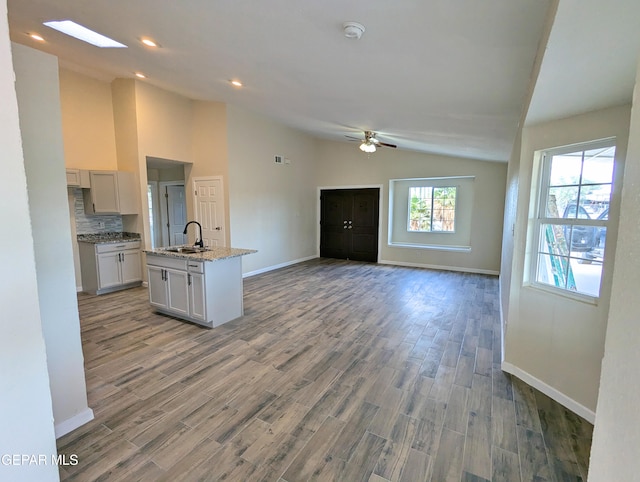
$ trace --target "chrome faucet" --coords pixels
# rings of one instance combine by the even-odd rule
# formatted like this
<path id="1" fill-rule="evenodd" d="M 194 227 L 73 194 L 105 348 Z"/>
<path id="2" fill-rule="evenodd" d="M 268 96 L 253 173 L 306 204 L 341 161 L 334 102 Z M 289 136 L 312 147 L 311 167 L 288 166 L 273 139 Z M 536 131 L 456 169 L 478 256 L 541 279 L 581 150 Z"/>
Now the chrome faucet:
<path id="1" fill-rule="evenodd" d="M 195 223 L 199 228 L 199 241 L 197 238 L 194 244 L 202 248 L 204 247 L 202 232 L 202 227 L 200 223 L 196 221 L 189 221 L 185 226 L 183 233 L 185 236 L 187 233 L 187 229 L 190 224 Z"/>

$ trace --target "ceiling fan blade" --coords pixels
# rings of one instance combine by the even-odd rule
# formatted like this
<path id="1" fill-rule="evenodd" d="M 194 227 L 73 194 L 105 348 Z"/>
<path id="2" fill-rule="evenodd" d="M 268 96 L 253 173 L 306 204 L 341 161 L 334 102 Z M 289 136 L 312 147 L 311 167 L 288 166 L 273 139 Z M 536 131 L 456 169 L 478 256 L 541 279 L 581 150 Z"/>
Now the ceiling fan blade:
<path id="1" fill-rule="evenodd" d="M 392 148 L 397 148 L 397 146 L 392 144 L 380 142 L 376 143 L 381 146 Z"/>
<path id="2" fill-rule="evenodd" d="M 364 139 L 355 137 L 347 135 L 346 135 L 344 136 L 350 139 L 350 140 L 354 140 L 362 142 L 363 140 Z"/>

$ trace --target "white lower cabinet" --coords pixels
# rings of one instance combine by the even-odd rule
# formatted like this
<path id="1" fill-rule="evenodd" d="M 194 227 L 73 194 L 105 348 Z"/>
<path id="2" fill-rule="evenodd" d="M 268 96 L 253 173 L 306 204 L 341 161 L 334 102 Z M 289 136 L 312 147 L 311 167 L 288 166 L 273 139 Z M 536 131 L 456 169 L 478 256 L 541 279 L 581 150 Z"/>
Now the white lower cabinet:
<path id="1" fill-rule="evenodd" d="M 227 259 L 214 262 L 195 261 L 170 257 L 147 254 L 148 287 L 150 304 L 159 311 L 210 327 L 217 326 L 243 315 L 242 296 L 242 283 L 240 258 Z"/>
<path id="2" fill-rule="evenodd" d="M 140 249 L 140 241 L 112 243 L 93 243 L 79 242 L 79 246 L 83 291 L 95 294 L 101 294 L 140 285 L 142 281 L 142 271 Z"/>

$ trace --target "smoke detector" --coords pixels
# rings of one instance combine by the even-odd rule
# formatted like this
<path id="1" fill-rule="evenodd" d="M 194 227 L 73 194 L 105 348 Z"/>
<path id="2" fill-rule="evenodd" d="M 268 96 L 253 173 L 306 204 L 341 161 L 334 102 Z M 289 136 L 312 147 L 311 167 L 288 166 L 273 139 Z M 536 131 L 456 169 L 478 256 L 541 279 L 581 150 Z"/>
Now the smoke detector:
<path id="1" fill-rule="evenodd" d="M 345 37 L 352 39 L 360 39 L 366 28 L 362 24 L 355 22 L 343 22 L 343 28 Z"/>

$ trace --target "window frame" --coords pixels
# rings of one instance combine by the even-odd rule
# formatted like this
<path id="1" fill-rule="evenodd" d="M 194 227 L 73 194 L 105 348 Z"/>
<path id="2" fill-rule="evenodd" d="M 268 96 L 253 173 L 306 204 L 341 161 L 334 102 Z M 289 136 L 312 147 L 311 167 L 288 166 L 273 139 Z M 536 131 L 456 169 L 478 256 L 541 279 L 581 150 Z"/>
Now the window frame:
<path id="1" fill-rule="evenodd" d="M 536 191 L 535 215 L 532 220 L 532 233 L 531 260 L 528 272 L 528 285 L 563 296 L 593 303 L 597 303 L 601 296 L 605 271 L 608 261 L 603 250 L 600 278 L 597 295 L 572 290 L 566 287 L 561 287 L 538 281 L 538 269 L 541 258 L 540 254 L 552 255 L 542 252 L 540 246 L 543 226 L 547 225 L 568 226 L 586 226 L 596 228 L 605 227 L 608 233 L 612 225 L 612 220 L 610 214 L 606 220 L 595 218 L 586 219 L 579 217 L 580 195 L 576 201 L 576 218 L 548 217 L 547 212 L 547 204 L 551 187 L 551 170 L 553 157 L 578 152 L 583 152 L 582 162 L 584 163 L 584 152 L 596 149 L 614 148 L 613 161 L 613 170 L 610 184 L 611 188 L 609 199 L 609 207 L 614 202 L 614 191 L 616 190 L 617 146 L 615 137 L 599 140 L 542 150 L 540 160 L 540 171 L 538 184 L 532 186 Z M 556 255 L 570 262 L 577 257 L 572 256 L 571 245 L 572 241 L 568 240 L 568 252 L 566 256 Z M 582 186 L 600 185 L 604 183 L 582 183 L 582 173 L 578 184 L 576 184 L 580 193 Z M 552 186 L 557 188 L 563 186 Z"/>
<path id="2" fill-rule="evenodd" d="M 455 234 L 457 224 L 456 220 L 458 205 L 457 201 L 458 197 L 458 186 L 454 185 L 432 186 L 408 186 L 408 198 L 407 215 L 406 228 L 408 233 L 428 233 Z M 434 206 L 435 190 L 438 189 L 454 189 L 454 193 L 453 226 L 452 230 L 433 229 L 434 221 Z M 430 204 L 430 230 L 416 229 L 410 229 L 411 221 L 411 205 L 412 201 L 411 192 L 412 189 L 431 189 Z"/>

